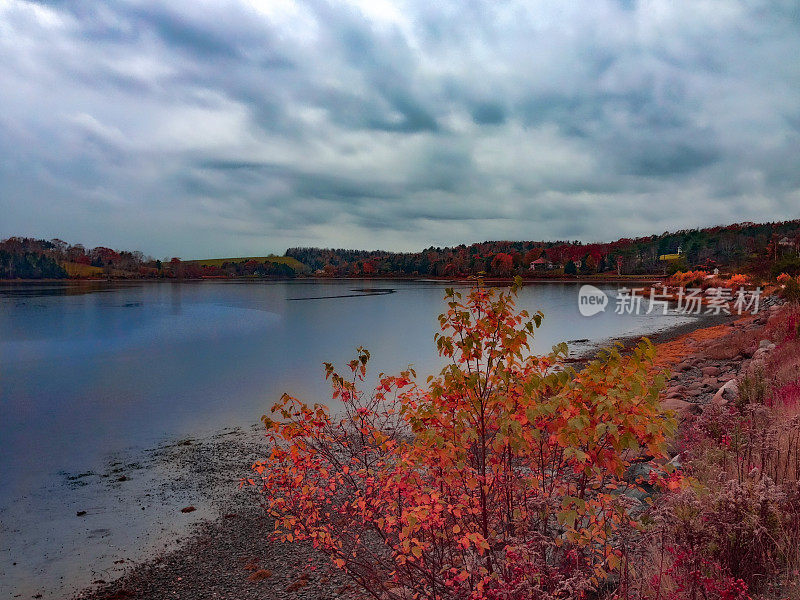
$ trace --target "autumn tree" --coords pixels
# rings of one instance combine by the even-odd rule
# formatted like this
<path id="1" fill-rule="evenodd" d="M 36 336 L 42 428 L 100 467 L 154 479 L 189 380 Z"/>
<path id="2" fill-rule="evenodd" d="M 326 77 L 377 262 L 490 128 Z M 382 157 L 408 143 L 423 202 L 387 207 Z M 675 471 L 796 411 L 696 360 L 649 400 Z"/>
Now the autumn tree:
<path id="1" fill-rule="evenodd" d="M 514 264 L 513 257 L 509 254 L 500 252 L 492 259 L 492 272 L 497 275 L 502 276 L 508 276 L 513 272 Z"/>
<path id="2" fill-rule="evenodd" d="M 275 521 L 275 536 L 285 542 L 309 540 L 374 598 L 400 599 L 523 598 L 579 598 L 596 589 L 622 564 L 621 538 L 638 526 L 631 507 L 639 502 L 627 494 L 640 488 L 626 476 L 633 461 L 650 462 L 660 459 L 673 424 L 659 409 L 658 391 L 663 379 L 647 374 L 654 350 L 646 340 L 627 357 L 614 350 L 604 352 L 579 373 L 561 365 L 567 347 L 563 344 L 544 356 L 531 353 L 530 342 L 543 316 L 516 310 L 514 300 L 518 282 L 509 294 L 477 286 L 465 297 L 451 289 L 446 293 L 447 312 L 439 317 L 442 332 L 434 337 L 440 354 L 448 362 L 439 374 L 419 383 L 411 367 L 395 376 L 381 375 L 373 392 L 363 392 L 369 353 L 361 348 L 344 376 L 327 363 L 324 368 L 342 412 L 336 417 L 322 404 L 308 405 L 286 394 L 264 419 L 271 448 L 268 458 L 255 464 L 250 483 L 261 488 L 268 513 Z"/>

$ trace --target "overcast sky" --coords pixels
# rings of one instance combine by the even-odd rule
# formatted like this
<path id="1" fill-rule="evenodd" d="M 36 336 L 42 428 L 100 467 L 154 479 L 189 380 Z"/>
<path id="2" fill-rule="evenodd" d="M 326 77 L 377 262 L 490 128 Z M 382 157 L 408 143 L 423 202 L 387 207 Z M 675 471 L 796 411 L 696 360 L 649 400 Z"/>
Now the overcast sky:
<path id="1" fill-rule="evenodd" d="M 780 220 L 800 217 L 800 2 L 796 1 L 474 1 L 389 0 L 141 1 L 31 2 L 0 0 L 0 236 L 30 235 L 188 258 L 282 252 L 289 246 L 307 245 L 407 250 L 491 239 L 579 239 L 591 241 L 747 220 Z"/>

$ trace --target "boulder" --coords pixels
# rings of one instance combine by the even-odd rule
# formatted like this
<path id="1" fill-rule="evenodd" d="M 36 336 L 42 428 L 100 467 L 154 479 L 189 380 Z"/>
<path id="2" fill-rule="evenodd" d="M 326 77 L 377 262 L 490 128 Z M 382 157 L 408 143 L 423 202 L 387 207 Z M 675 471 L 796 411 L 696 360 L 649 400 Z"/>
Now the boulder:
<path id="1" fill-rule="evenodd" d="M 682 453 L 678 453 L 669 461 L 666 464 L 671 466 L 677 469 L 681 469 L 683 465 L 682 464 L 682 459 L 681 461 Z"/>
<path id="2" fill-rule="evenodd" d="M 671 410 L 675 412 L 678 417 L 682 419 L 691 414 L 696 414 L 700 411 L 700 407 L 696 404 L 685 401 L 678 398 L 667 398 L 662 403 L 662 407 L 667 410 Z"/>
<path id="3" fill-rule="evenodd" d="M 669 387 L 664 390 L 663 394 L 665 398 L 678 398 L 682 397 L 685 391 L 684 387 L 680 385 L 675 385 Z"/>
<path id="4" fill-rule="evenodd" d="M 709 377 L 713 377 L 719 375 L 720 371 L 719 367 L 715 366 L 707 366 L 702 368 L 703 375 Z"/>
<path id="5" fill-rule="evenodd" d="M 736 379 L 731 379 L 720 388 L 713 397 L 711 401 L 712 403 L 717 404 L 724 405 L 729 403 L 735 401 L 738 396 L 738 384 Z"/>

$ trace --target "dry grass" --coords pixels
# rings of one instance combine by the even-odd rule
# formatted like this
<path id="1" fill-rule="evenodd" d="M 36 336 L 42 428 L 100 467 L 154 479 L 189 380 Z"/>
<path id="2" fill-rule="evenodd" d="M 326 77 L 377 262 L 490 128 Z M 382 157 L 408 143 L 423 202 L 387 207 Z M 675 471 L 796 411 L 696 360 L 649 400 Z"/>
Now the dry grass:
<path id="1" fill-rule="evenodd" d="M 270 262 L 278 264 L 285 264 L 300 273 L 309 270 L 304 264 L 291 257 L 279 256 L 266 256 L 264 257 L 248 257 L 220 258 L 191 260 L 183 261 L 185 265 L 212 266 L 220 267 L 225 263 L 229 262 L 238 263 L 250 261 L 255 261 L 259 263 Z"/>
<path id="2" fill-rule="evenodd" d="M 62 264 L 62 266 L 70 277 L 94 277 L 103 275 L 103 269 L 100 267 L 71 262 L 66 262 Z"/>
<path id="3" fill-rule="evenodd" d="M 749 357 L 755 352 L 764 333 L 759 330 L 739 330 L 724 337 L 708 345 L 705 350 L 705 355 L 709 358 L 715 360 L 731 360 L 738 356 Z"/>

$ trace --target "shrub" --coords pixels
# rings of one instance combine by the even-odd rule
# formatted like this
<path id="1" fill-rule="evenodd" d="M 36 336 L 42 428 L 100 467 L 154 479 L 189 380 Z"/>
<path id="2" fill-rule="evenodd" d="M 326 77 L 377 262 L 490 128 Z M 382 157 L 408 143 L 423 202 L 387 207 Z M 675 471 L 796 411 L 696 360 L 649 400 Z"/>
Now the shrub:
<path id="1" fill-rule="evenodd" d="M 781 515 L 782 495 L 769 479 L 757 481 L 751 479 L 742 484 L 735 480 L 724 481 L 708 487 L 696 484 L 687 486 L 677 493 L 667 495 L 655 513 L 655 526 L 649 535 L 657 540 L 659 566 L 651 577 L 650 591 L 640 596 L 682 599 L 697 598 L 715 598 L 719 599 L 746 598 L 749 586 L 758 584 L 764 574 L 774 572 L 780 558 L 774 539 L 780 535 L 782 523 Z"/>
<path id="2" fill-rule="evenodd" d="M 773 314 L 769 318 L 766 328 L 766 336 L 778 344 L 788 340 L 793 340 L 800 337 L 800 307 L 795 304 L 786 304 Z"/>
<path id="3" fill-rule="evenodd" d="M 800 275 L 800 257 L 784 257 L 774 263 L 771 269 L 771 274 L 775 277 L 780 274 L 785 273 L 794 276 Z"/>
<path id="4" fill-rule="evenodd" d="M 794 278 L 788 279 L 779 293 L 781 297 L 789 302 L 796 304 L 800 302 L 800 283 Z"/>
<path id="5" fill-rule="evenodd" d="M 749 279 L 746 275 L 740 274 L 735 274 L 728 279 L 725 283 L 724 287 L 735 289 L 741 288 L 749 283 Z"/>
<path id="6" fill-rule="evenodd" d="M 581 598 L 621 566 L 621 541 L 638 525 L 631 507 L 640 503 L 627 494 L 641 489 L 625 479 L 633 460 L 648 464 L 654 474 L 675 423 L 661 412 L 658 395 L 664 377 L 647 374 L 655 350 L 646 340 L 625 357 L 615 349 L 603 352 L 581 372 L 559 368 L 565 345 L 546 356 L 531 355 L 528 344 L 543 315 L 515 311 L 513 294 L 476 287 L 466 298 L 448 289 L 448 311 L 439 317 L 443 333 L 435 336 L 439 352 L 450 364 L 420 386 L 412 369 L 393 377 L 382 376 L 373 394 L 361 391 L 370 354 L 361 349 L 346 378 L 326 364 L 335 399 L 341 400 L 344 415 L 335 420 L 324 405 L 309 406 L 287 395 L 272 409 L 278 420 L 264 417 L 272 447 L 269 459 L 255 464 L 252 483 L 261 486 L 267 511 L 275 519 L 276 537 L 287 542 L 309 539 L 372 596 L 387 598 Z"/>
<path id="7" fill-rule="evenodd" d="M 741 379 L 739 383 L 739 391 L 736 403 L 738 409 L 742 410 L 748 405 L 767 405 L 771 390 L 762 367 L 757 367 L 748 371 Z"/>
<path id="8" fill-rule="evenodd" d="M 698 271 L 678 272 L 671 276 L 667 281 L 669 285 L 681 287 L 702 287 L 704 286 L 709 275 L 709 273 L 705 271 L 697 270 Z"/>

